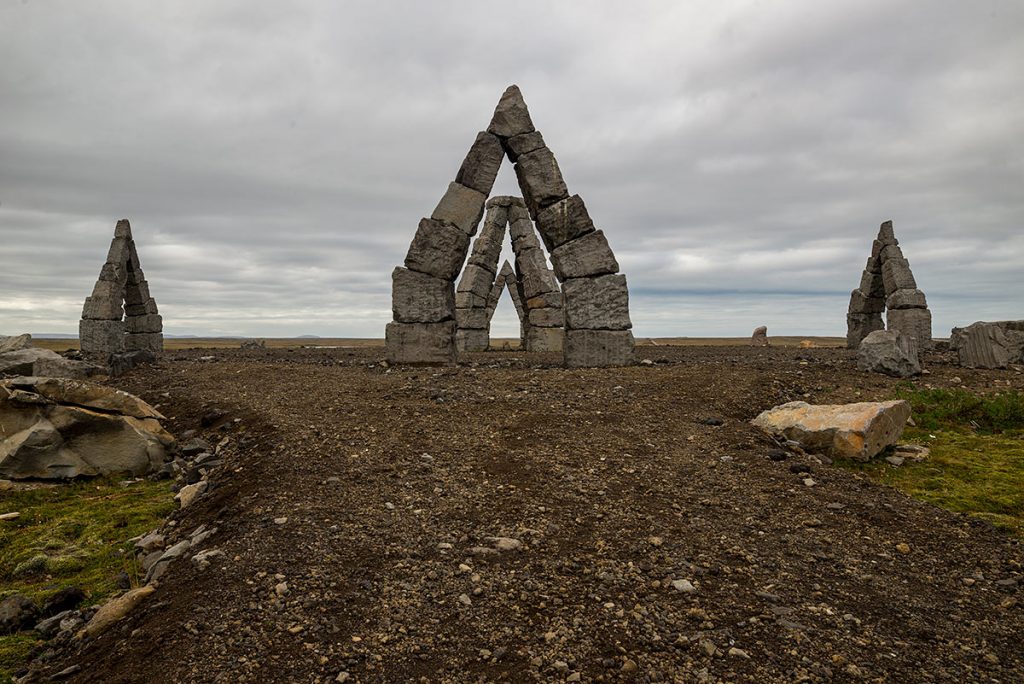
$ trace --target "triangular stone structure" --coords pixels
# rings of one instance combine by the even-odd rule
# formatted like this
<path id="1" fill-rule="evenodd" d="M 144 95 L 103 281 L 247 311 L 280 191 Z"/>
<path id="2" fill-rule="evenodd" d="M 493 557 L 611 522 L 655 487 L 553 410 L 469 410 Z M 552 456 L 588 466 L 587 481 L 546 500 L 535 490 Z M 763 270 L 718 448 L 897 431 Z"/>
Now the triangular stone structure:
<path id="1" fill-rule="evenodd" d="M 562 351 L 564 321 L 561 292 L 555 274 L 549 267 L 524 201 L 519 197 L 500 196 L 488 199 L 482 230 L 475 240 L 466 266 L 456 289 L 456 347 L 458 351 L 483 351 L 489 348 L 489 327 L 501 290 L 507 286 L 513 294 L 521 324 L 521 348 L 530 351 Z M 504 237 L 506 222 L 510 228 L 509 232 L 517 266 L 514 270 L 507 261 L 501 272 L 495 275 Z M 490 282 L 490 294 L 486 298 L 482 294 Z"/>
<path id="2" fill-rule="evenodd" d="M 456 323 L 454 281 L 458 276 L 504 156 L 513 163 L 530 219 L 535 222 L 552 261 L 557 279 L 561 282 L 565 327 L 563 357 L 569 367 L 628 365 L 635 359 L 625 275 L 618 274 L 618 265 L 601 231 L 595 229 L 580 196 L 570 196 L 554 157 L 534 125 L 518 87 L 512 85 L 503 93 L 487 131 L 478 134 L 455 179 L 429 219 L 422 218 L 403 265 L 393 272 L 393 322 L 386 327 L 387 358 L 394 363 L 453 364 L 456 358 Z M 469 291 L 486 298 L 492 282 Z M 528 310 L 531 297 L 525 274 L 523 278 Z"/>
<path id="3" fill-rule="evenodd" d="M 873 331 L 887 329 L 882 320 L 882 312 L 886 313 L 887 327 L 914 339 L 919 350 L 932 348 L 932 318 L 923 292 L 918 288 L 908 260 L 904 256 L 894 233 L 892 221 L 882 223 L 877 237 L 873 243 L 871 255 L 862 274 L 860 286 L 852 291 L 847 317 L 848 328 L 847 343 L 848 348 L 857 348 L 863 339 Z"/>
<path id="4" fill-rule="evenodd" d="M 86 298 L 79 328 L 80 347 L 83 352 L 104 355 L 136 350 L 163 351 L 162 320 L 142 270 L 128 220 L 118 220 L 106 260 L 91 295 Z"/>

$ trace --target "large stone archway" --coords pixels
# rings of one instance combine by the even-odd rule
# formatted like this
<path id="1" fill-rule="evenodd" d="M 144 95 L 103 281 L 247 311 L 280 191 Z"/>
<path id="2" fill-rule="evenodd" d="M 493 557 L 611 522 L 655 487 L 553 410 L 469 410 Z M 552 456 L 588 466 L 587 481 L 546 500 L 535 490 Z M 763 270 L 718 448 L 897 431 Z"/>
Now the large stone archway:
<path id="1" fill-rule="evenodd" d="M 561 284 L 565 327 L 562 358 L 568 367 L 628 365 L 634 361 L 634 349 L 626 280 L 602 231 L 596 229 L 580 196 L 570 195 L 556 160 L 533 123 L 518 87 L 513 85 L 503 93 L 487 130 L 479 133 L 450 187 L 430 217 L 421 220 L 402 267 L 393 272 L 393 320 L 386 329 L 387 358 L 394 363 L 453 364 L 456 358 L 455 293 L 453 283 L 460 273 L 503 158 L 512 162 L 528 213 L 550 255 L 556 277 Z"/>
<path id="2" fill-rule="evenodd" d="M 877 238 L 873 241 L 872 251 L 862 275 L 860 286 L 852 291 L 847 317 L 848 328 L 847 343 L 848 348 L 857 348 L 862 340 L 873 331 L 887 329 L 881 318 L 885 312 L 888 330 L 895 330 L 914 339 L 919 350 L 932 348 L 932 321 L 924 293 L 918 288 L 908 260 L 904 256 L 894 233 L 892 221 L 882 222 Z"/>
<path id="3" fill-rule="evenodd" d="M 145 350 L 156 352 L 163 351 L 162 320 L 142 270 L 128 219 L 123 219 L 117 222 L 106 260 L 91 295 L 86 298 L 79 328 L 80 347 L 83 352 L 107 355 L 126 351 Z"/>

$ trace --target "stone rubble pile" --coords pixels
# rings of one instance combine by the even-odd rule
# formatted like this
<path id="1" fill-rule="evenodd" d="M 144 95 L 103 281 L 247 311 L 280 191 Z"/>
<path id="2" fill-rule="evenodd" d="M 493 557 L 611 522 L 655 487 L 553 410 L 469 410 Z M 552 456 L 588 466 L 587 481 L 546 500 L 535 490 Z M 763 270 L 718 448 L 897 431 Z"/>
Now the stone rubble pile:
<path id="1" fill-rule="evenodd" d="M 140 265 L 129 222 L 123 219 L 116 224 L 115 233 L 99 278 L 90 296 L 86 298 L 79 328 L 80 349 L 85 353 L 106 355 L 138 350 L 158 352 L 163 350 L 162 320 Z"/>
<path id="2" fill-rule="evenodd" d="M 1005 368 L 1012 363 L 1024 363 L 1024 321 L 1008 321 L 986 322 L 978 321 L 964 328 L 953 328 L 950 340 L 950 350 L 957 352 L 960 365 L 969 368 L 984 368 L 988 369 Z"/>
<path id="3" fill-rule="evenodd" d="M 848 328 L 847 347 L 855 350 L 869 334 L 877 330 L 896 330 L 913 339 L 920 351 L 932 348 L 932 318 L 923 292 L 918 289 L 908 261 L 904 256 L 895 237 L 891 220 L 882 223 L 877 237 L 873 243 L 871 255 L 863 272 L 860 286 L 852 292 L 847 317 Z M 881 319 L 884 311 L 887 318 L 887 327 Z"/>
<path id="4" fill-rule="evenodd" d="M 422 219 L 402 267 L 393 272 L 393 320 L 386 328 L 386 348 L 389 362 L 454 364 L 456 356 L 456 309 L 454 281 L 459 276 L 502 161 L 506 155 L 513 165 L 526 205 L 506 204 L 514 244 L 519 226 L 529 218 L 536 224 L 562 287 L 561 310 L 555 304 L 557 283 L 534 282 L 526 271 L 541 272 L 537 260 L 544 253 L 529 254 L 530 246 L 517 260 L 529 324 L 527 335 L 534 348 L 552 348 L 561 332 L 553 321 L 563 315 L 565 332 L 563 351 L 565 364 L 572 367 L 625 365 L 633 362 L 633 348 L 626 281 L 602 232 L 595 229 L 580 196 L 570 196 L 556 160 L 534 125 L 518 87 L 512 85 L 502 95 L 487 131 L 480 132 L 452 183 L 430 217 Z M 480 249 L 481 263 L 471 261 L 458 291 L 477 295 L 484 302 L 463 296 L 462 303 L 471 302 L 479 306 L 461 306 L 465 309 L 483 308 L 482 314 L 463 314 L 469 318 L 486 314 L 486 300 L 496 279 L 486 279 L 481 271 L 489 272 L 491 236 Z M 481 335 L 463 335 L 464 340 L 474 337 L 478 347 Z"/>

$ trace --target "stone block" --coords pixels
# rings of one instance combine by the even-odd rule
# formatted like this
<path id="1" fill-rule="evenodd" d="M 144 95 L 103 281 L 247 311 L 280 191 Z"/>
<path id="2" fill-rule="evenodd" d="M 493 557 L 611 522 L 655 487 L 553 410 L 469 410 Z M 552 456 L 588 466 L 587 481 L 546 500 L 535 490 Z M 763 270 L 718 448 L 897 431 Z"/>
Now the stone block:
<path id="1" fill-rule="evenodd" d="M 455 322 L 453 320 L 437 323 L 410 323 L 392 322 L 387 325 L 385 342 L 387 359 L 390 363 L 403 364 L 436 364 L 453 365 L 456 360 L 455 333 Z"/>
<path id="2" fill-rule="evenodd" d="M 499 232 L 496 236 L 493 232 L 489 231 L 480 234 L 475 240 L 467 263 L 480 266 L 495 274 L 498 269 L 498 264 L 503 244 L 504 231 Z"/>
<path id="3" fill-rule="evenodd" d="M 532 217 L 524 201 L 520 197 L 513 198 L 516 201 L 508 207 L 508 221 L 510 224 L 518 221 L 527 220 L 532 222 Z"/>
<path id="4" fill-rule="evenodd" d="M 892 221 L 890 220 L 884 222 L 881 224 L 877 239 L 883 245 L 899 245 L 898 240 L 895 238 Z"/>
<path id="5" fill-rule="evenodd" d="M 457 173 L 455 181 L 460 184 L 489 196 L 504 156 L 504 150 L 497 136 L 486 132 L 479 132 L 470 150 Z"/>
<path id="6" fill-rule="evenodd" d="M 1009 347 L 1005 332 L 999 325 L 993 323 L 977 322 L 961 330 L 958 342 L 957 349 L 960 365 L 969 368 L 984 368 L 989 369 L 1006 368 L 1011 361 Z"/>
<path id="7" fill-rule="evenodd" d="M 886 312 L 887 330 L 896 330 L 914 339 L 919 350 L 927 350 L 932 348 L 932 318 L 929 309 L 891 309 Z"/>
<path id="8" fill-rule="evenodd" d="M 568 191 L 553 153 L 546 146 L 519 157 L 515 167 L 516 176 L 525 201 L 532 214 L 536 216 L 539 210 L 568 197 Z"/>
<path id="9" fill-rule="evenodd" d="M 456 331 L 456 348 L 458 352 L 480 352 L 487 351 L 490 345 L 489 338 L 489 332 L 485 329 L 460 329 Z"/>
<path id="10" fill-rule="evenodd" d="M 769 340 L 767 334 L 767 326 L 760 326 L 755 328 L 751 337 L 751 346 L 760 347 L 765 347 L 769 346 Z"/>
<path id="11" fill-rule="evenodd" d="M 572 368 L 626 366 L 634 363 L 634 340 L 630 331 L 599 330 L 581 330 L 567 329 L 565 333 L 565 342 L 564 359 L 565 365 Z"/>
<path id="12" fill-rule="evenodd" d="M 533 132 L 517 135 L 504 140 L 504 150 L 510 161 L 515 163 L 519 157 L 546 146 L 540 131 L 533 131 Z"/>
<path id="13" fill-rule="evenodd" d="M 464 291 L 465 292 L 456 291 L 455 296 L 455 308 L 479 308 L 487 306 L 488 301 L 487 298 L 480 296 L 472 292 Z"/>
<path id="14" fill-rule="evenodd" d="M 92 354 L 106 354 L 123 352 L 125 348 L 124 333 L 124 326 L 121 320 L 96 320 L 82 319 L 79 324 L 79 339 L 81 351 Z"/>
<path id="15" fill-rule="evenodd" d="M 879 298 L 884 301 L 886 294 L 886 290 L 883 277 L 880 271 L 875 271 L 865 270 L 862 274 L 862 278 L 858 289 L 868 298 Z"/>
<path id="16" fill-rule="evenodd" d="M 111 263 L 106 263 L 102 266 L 98 280 L 122 284 L 127 281 L 127 274 L 124 268 L 119 265 Z"/>
<path id="17" fill-rule="evenodd" d="M 538 308 L 529 310 L 528 315 L 529 323 L 531 327 L 560 327 L 564 326 L 564 316 L 562 308 Z"/>
<path id="18" fill-rule="evenodd" d="M 115 237 L 111 243 L 105 261 L 111 264 L 125 264 L 129 261 L 131 242 L 130 238 L 120 237 Z"/>
<path id="19" fill-rule="evenodd" d="M 125 333 L 157 333 L 162 332 L 162 317 L 158 314 L 145 314 L 137 316 L 127 316 L 124 321 L 125 328 Z"/>
<path id="20" fill-rule="evenodd" d="M 562 288 L 566 327 L 573 329 L 606 330 L 625 330 L 631 328 L 629 313 L 627 285 L 625 275 L 605 275 L 591 278 L 576 278 L 565 281 Z"/>
<path id="21" fill-rule="evenodd" d="M 847 320 L 848 329 L 847 336 L 847 348 L 852 349 L 858 348 L 862 340 L 872 332 L 885 329 L 885 325 L 880 313 L 847 313 Z"/>
<path id="22" fill-rule="evenodd" d="M 486 306 L 486 299 L 490 292 L 491 287 L 494 280 L 494 274 L 486 269 L 476 265 L 468 264 L 464 270 L 457 288 L 457 292 L 470 292 L 480 297 L 483 301 L 483 306 Z"/>
<path id="23" fill-rule="evenodd" d="M 902 309 L 927 308 L 927 304 L 925 295 L 920 289 L 901 289 L 891 294 L 886 301 L 886 307 L 889 309 Z"/>
<path id="24" fill-rule="evenodd" d="M 82 319 L 120 321 L 124 313 L 120 297 L 116 298 L 89 296 L 84 303 L 82 315 Z"/>
<path id="25" fill-rule="evenodd" d="M 563 305 L 563 297 L 560 291 L 542 293 L 526 301 L 526 308 L 530 309 L 549 308 L 561 308 Z"/>
<path id="26" fill-rule="evenodd" d="M 472 309 L 456 309 L 456 321 L 458 329 L 489 329 L 490 319 L 487 308 L 474 308 Z"/>
<path id="27" fill-rule="evenodd" d="M 856 289 L 852 291 L 848 311 L 850 313 L 881 313 L 885 310 L 886 304 L 886 299 L 875 297 L 866 297 L 861 290 Z"/>
<path id="28" fill-rule="evenodd" d="M 392 273 L 392 306 L 394 320 L 407 323 L 432 323 L 450 320 L 454 317 L 455 309 L 454 287 L 451 281 L 410 270 L 398 266 Z"/>
<path id="29" fill-rule="evenodd" d="M 563 351 L 565 331 L 559 327 L 536 327 L 527 325 L 523 334 L 525 349 L 530 352 L 558 352 Z"/>
<path id="30" fill-rule="evenodd" d="M 881 248 L 880 255 L 881 263 L 883 264 L 887 261 L 892 259 L 899 260 L 903 260 L 904 256 L 901 249 L 898 245 L 892 244 L 894 245 L 886 245 Z"/>
<path id="31" fill-rule="evenodd" d="M 872 243 L 871 257 L 870 262 L 874 265 L 869 269 L 875 271 L 880 271 L 881 265 L 879 258 L 884 245 L 879 240 L 875 239 Z"/>
<path id="32" fill-rule="evenodd" d="M 619 269 L 617 261 L 602 231 L 596 230 L 564 244 L 551 251 L 551 262 L 556 277 L 561 281 L 576 278 L 616 273 Z"/>
<path id="33" fill-rule="evenodd" d="M 880 373 L 896 377 L 905 378 L 918 375 L 922 372 L 916 341 L 896 330 L 876 330 L 863 339 L 858 348 L 858 368 L 865 371 Z"/>
<path id="34" fill-rule="evenodd" d="M 135 316 L 147 314 L 154 314 L 159 313 L 157 305 L 154 298 L 150 297 L 145 303 L 141 304 L 130 305 L 126 304 L 124 308 L 125 314 L 128 316 Z"/>
<path id="35" fill-rule="evenodd" d="M 906 259 L 891 259 L 883 262 L 882 271 L 883 282 L 886 294 L 890 294 L 902 289 L 908 289 L 913 290 L 918 288 L 910 268 L 909 263 Z"/>
<path id="36" fill-rule="evenodd" d="M 470 241 L 469 235 L 453 225 L 436 219 L 425 219 L 421 220 L 404 262 L 408 269 L 450 281 L 457 277 L 465 260 Z"/>
<path id="37" fill-rule="evenodd" d="M 594 226 L 583 201 L 577 194 L 566 199 L 555 203 L 539 211 L 536 217 L 537 228 L 549 252 L 570 241 L 578 238 L 594 230 Z"/>
<path id="38" fill-rule="evenodd" d="M 453 181 L 430 217 L 435 220 L 447 222 L 456 226 L 468 236 L 474 236 L 484 212 L 484 204 L 487 196 L 476 190 Z"/>
<path id="39" fill-rule="evenodd" d="M 134 334 L 126 334 L 124 337 L 125 349 L 128 351 L 142 350 L 144 351 L 159 352 L 163 351 L 163 337 L 162 333 L 136 333 Z"/>
<path id="40" fill-rule="evenodd" d="M 495 110 L 487 131 L 503 138 L 507 138 L 535 131 L 528 109 L 520 91 L 516 85 L 511 85 L 503 93 Z"/>
<path id="41" fill-rule="evenodd" d="M 126 305 L 140 305 L 145 303 L 151 296 L 147 281 L 143 280 L 135 283 L 127 283 L 124 287 L 124 300 Z"/>
<path id="42" fill-rule="evenodd" d="M 496 207 L 506 208 L 517 202 L 521 202 L 521 198 L 510 196 L 491 196 L 486 202 L 485 206 L 489 209 Z"/>

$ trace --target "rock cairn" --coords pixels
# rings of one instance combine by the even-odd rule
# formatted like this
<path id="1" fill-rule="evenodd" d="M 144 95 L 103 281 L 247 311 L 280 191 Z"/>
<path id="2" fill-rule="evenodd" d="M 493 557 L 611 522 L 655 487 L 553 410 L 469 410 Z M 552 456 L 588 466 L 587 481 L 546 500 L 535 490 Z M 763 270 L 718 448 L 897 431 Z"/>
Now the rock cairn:
<path id="1" fill-rule="evenodd" d="M 454 363 L 456 354 L 456 324 L 454 280 L 458 277 L 504 156 L 513 163 L 526 208 L 508 204 L 507 214 L 514 232 L 516 223 L 528 217 L 535 222 L 562 287 L 565 333 L 563 351 L 565 364 L 572 367 L 625 365 L 633 362 L 634 352 L 626 281 L 601 230 L 596 230 L 579 195 L 570 196 L 556 160 L 534 125 L 518 87 L 512 85 L 503 93 L 487 130 L 478 134 L 454 181 L 430 217 L 422 219 L 403 266 L 393 272 L 393 320 L 386 329 L 387 359 L 397 363 Z M 529 288 L 524 271 L 520 265 L 527 310 L 549 310 L 530 316 L 530 329 L 545 329 L 544 333 L 528 333 L 537 337 L 554 338 L 553 326 L 539 324 L 556 309 L 543 299 L 531 307 L 529 299 L 555 291 Z M 494 279 L 467 291 L 486 299 Z M 551 340 L 536 340 L 535 348 Z"/>
<path id="2" fill-rule="evenodd" d="M 769 341 L 767 335 L 767 326 L 759 326 L 753 330 L 750 345 L 757 347 L 765 347 L 769 346 Z"/>
<path id="3" fill-rule="evenodd" d="M 953 328 L 950 340 L 950 350 L 957 352 L 960 365 L 969 368 L 985 368 L 990 369 L 1005 368 L 1012 363 L 1024 363 L 1024 321 L 1008 321 L 984 322 L 978 321 L 964 328 Z"/>
<path id="4" fill-rule="evenodd" d="M 108 355 L 137 350 L 156 352 L 163 351 L 162 320 L 142 270 L 128 220 L 122 219 L 117 223 L 106 261 L 91 295 L 86 298 L 79 328 L 80 347 L 83 352 Z"/>
<path id="5" fill-rule="evenodd" d="M 847 317 L 848 328 L 847 348 L 857 348 L 863 339 L 876 330 L 896 330 L 913 339 L 919 351 L 932 348 L 931 314 L 928 309 L 924 293 L 918 289 L 908 261 L 904 256 L 895 237 L 891 220 L 882 223 L 877 237 L 873 243 L 871 255 L 863 272 L 860 286 L 852 292 Z M 886 312 L 887 326 L 882 323 L 882 312 Z"/>

